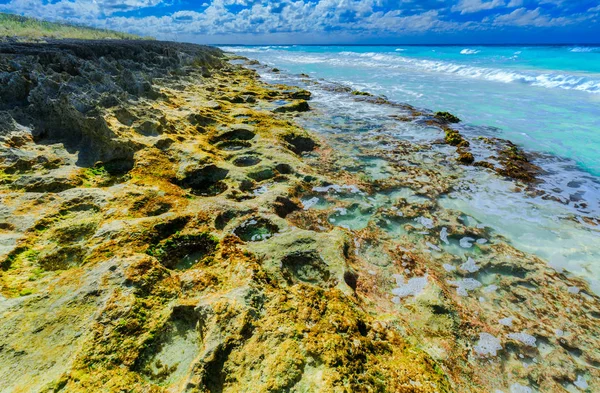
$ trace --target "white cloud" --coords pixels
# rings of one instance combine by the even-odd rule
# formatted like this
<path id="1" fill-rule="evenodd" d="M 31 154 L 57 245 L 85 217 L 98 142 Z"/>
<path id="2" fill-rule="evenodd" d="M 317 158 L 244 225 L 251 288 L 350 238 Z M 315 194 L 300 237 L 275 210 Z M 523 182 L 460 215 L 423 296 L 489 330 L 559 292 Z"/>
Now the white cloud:
<path id="1" fill-rule="evenodd" d="M 55 20 L 63 20 L 157 37 L 163 39 L 214 42 L 216 36 L 221 41 L 248 42 L 240 37 L 271 37 L 275 40 L 295 41 L 294 37 L 305 37 L 316 42 L 327 36 L 333 41 L 346 42 L 366 37 L 375 40 L 382 37 L 438 32 L 462 31 L 472 29 L 487 29 L 504 26 L 560 26 L 595 17 L 600 6 L 590 9 L 587 14 L 577 14 L 566 17 L 552 17 L 539 8 L 532 10 L 522 7 L 524 0 L 440 0 L 428 2 L 416 2 L 412 0 L 200 0 L 196 6 L 160 16 L 161 6 L 179 4 L 179 0 L 59 0 L 52 2 L 45 0 L 11 0 L 5 4 L 0 4 L 0 10 Z M 480 21 L 458 22 L 449 19 L 449 10 L 466 14 L 506 7 L 515 9 L 510 13 L 489 16 Z M 117 16 L 119 11 L 132 11 L 156 6 L 158 16 Z M 426 10 L 426 4 L 433 4 L 434 9 Z M 562 0 L 540 0 L 555 3 Z M 381 11 L 383 5 L 390 10 Z M 454 7 L 448 6 L 451 1 L 455 3 Z M 230 10 L 235 5 L 236 13 Z"/>
<path id="2" fill-rule="evenodd" d="M 492 0 L 488 1 L 476 0 L 460 0 L 456 5 L 452 7 L 452 11 L 456 12 L 460 11 L 461 14 L 465 14 L 479 12 L 484 10 L 488 10 L 493 9 L 499 7 L 506 6 L 504 0 Z"/>
<path id="3" fill-rule="evenodd" d="M 90 22 L 113 14 L 122 11 L 128 11 L 156 6 L 165 2 L 165 0 L 60 0 L 56 2 L 47 2 L 39 0 L 12 0 L 5 4 L 0 4 L 0 10 L 21 14 L 35 16 L 39 18 L 54 20 L 60 19 L 69 21 Z"/>
<path id="4" fill-rule="evenodd" d="M 497 26 L 527 26 L 540 27 L 559 26 L 563 26 L 574 23 L 574 19 L 570 19 L 562 17 L 558 17 L 554 18 L 542 13 L 541 9 L 539 7 L 533 10 L 529 10 L 525 8 L 519 8 L 508 14 L 496 16 L 493 20 L 493 24 Z"/>

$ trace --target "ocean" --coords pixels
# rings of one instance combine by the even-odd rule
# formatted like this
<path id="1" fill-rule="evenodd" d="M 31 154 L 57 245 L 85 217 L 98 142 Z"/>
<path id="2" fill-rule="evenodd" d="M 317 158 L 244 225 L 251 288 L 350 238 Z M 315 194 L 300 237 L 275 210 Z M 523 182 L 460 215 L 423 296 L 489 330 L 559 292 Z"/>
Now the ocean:
<path id="1" fill-rule="evenodd" d="M 451 111 L 468 123 L 496 127 L 501 136 L 532 150 L 545 152 L 572 159 L 585 171 L 600 177 L 600 46 L 346 46 L 256 46 L 252 47 L 224 47 L 224 49 L 253 58 L 292 73 L 306 73 L 312 76 L 346 84 L 354 88 L 384 95 L 393 100 L 433 110 Z"/>
<path id="2" fill-rule="evenodd" d="M 305 127 L 322 135 L 335 146 L 340 133 L 348 137 L 336 147 L 352 155 L 367 140 L 364 132 L 387 124 L 390 114 L 385 110 L 307 83 L 299 74 L 308 74 L 314 80 L 337 83 L 431 111 L 449 111 L 464 120 L 458 128 L 471 142 L 482 136 L 508 139 L 534 155 L 534 162 L 544 170 L 539 187 L 546 195 L 542 198 L 526 192 L 515 192 L 514 183 L 478 170 L 466 169 L 460 173 L 461 186 L 435 201 L 445 208 L 460 211 L 475 225 L 487 227 L 519 249 L 539 256 L 557 269 L 585 278 L 596 293 L 600 293 L 600 46 L 400 46 L 226 46 L 222 49 L 259 61 L 268 67 L 256 68 L 266 81 L 302 86 L 313 92 L 312 106 L 321 113 L 321 120 L 299 118 Z M 421 128 L 402 125 L 393 130 L 398 139 L 436 138 L 434 133 L 428 136 Z M 385 160 L 371 161 L 365 163 L 365 172 L 375 178 L 386 177 Z M 369 221 L 369 217 L 356 217 L 354 228 L 358 230 Z M 433 155 L 423 159 L 433 163 L 436 159 Z M 278 73 L 270 72 L 273 67 L 280 69 Z"/>

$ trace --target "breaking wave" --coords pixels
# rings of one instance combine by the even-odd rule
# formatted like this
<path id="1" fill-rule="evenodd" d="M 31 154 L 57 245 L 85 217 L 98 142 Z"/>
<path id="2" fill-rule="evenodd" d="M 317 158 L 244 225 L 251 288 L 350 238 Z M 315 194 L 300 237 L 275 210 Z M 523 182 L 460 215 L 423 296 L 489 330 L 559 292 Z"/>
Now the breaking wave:
<path id="1" fill-rule="evenodd" d="M 507 68 L 492 68 L 455 62 L 412 58 L 401 55 L 402 51 L 398 48 L 392 53 L 379 53 L 371 52 L 361 53 L 349 51 L 310 54 L 290 52 L 285 49 L 290 47 L 276 46 L 246 47 L 242 46 L 226 46 L 221 49 L 238 53 L 277 53 L 280 58 L 293 63 L 319 63 L 344 66 L 351 64 L 362 67 L 371 68 L 379 68 L 387 70 L 402 69 L 421 70 L 425 72 L 443 73 L 463 77 L 505 83 L 517 83 L 546 88 L 557 88 L 567 90 L 576 90 L 594 94 L 600 94 L 600 74 L 573 74 L 562 72 L 518 70 Z M 583 52 L 600 50 L 600 47 L 574 47 L 569 50 Z M 478 49 L 462 49 L 460 54 L 469 55 L 479 53 Z"/>
<path id="2" fill-rule="evenodd" d="M 583 53 L 596 52 L 600 52 L 600 47 L 575 47 L 570 49 L 570 52 L 577 53 Z"/>
<path id="3" fill-rule="evenodd" d="M 567 90 L 577 90 L 600 95 L 600 76 L 595 77 L 564 73 L 525 71 L 495 68 L 489 68 L 441 61 L 417 59 L 396 55 L 368 52 L 370 53 L 340 52 L 339 56 L 359 58 L 361 66 L 383 68 L 418 68 L 428 72 L 434 72 L 457 75 L 463 77 L 506 83 L 518 83 L 547 88 L 559 88 Z M 334 62 L 346 62 L 346 59 L 329 58 Z"/>

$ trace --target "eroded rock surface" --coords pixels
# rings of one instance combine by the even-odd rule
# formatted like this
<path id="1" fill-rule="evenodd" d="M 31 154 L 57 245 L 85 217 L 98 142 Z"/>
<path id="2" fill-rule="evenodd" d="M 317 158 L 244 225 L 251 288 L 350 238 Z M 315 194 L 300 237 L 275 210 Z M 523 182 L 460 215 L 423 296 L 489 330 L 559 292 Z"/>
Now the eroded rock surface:
<path id="1" fill-rule="evenodd" d="M 406 165 L 402 159 L 427 147 L 411 143 L 366 144 L 361 152 L 375 165 L 379 156 L 391 158 L 393 176 L 378 180 L 352 168 L 351 160 L 335 147 L 344 134 L 327 140 L 299 127 L 295 118 L 309 109 L 307 90 L 262 83 L 253 71 L 228 63 L 220 50 L 190 45 L 153 42 L 61 42 L 44 45 L 0 45 L 0 190 L 0 393 L 9 392 L 452 392 L 507 391 L 514 382 L 546 392 L 557 392 L 582 377 L 593 391 L 599 380 L 598 298 L 578 279 L 556 272 L 540 259 L 517 250 L 484 227 L 470 225 L 459 212 L 441 208 L 435 199 L 453 187 L 453 182 L 428 165 Z M 429 118 L 442 132 L 454 118 Z M 517 149 L 505 152 L 505 161 L 524 159 Z M 392 105 L 371 95 L 353 95 L 358 99 Z M 408 111 L 403 121 L 412 121 L 421 115 Z M 441 253 L 447 245 L 459 253 Z"/>

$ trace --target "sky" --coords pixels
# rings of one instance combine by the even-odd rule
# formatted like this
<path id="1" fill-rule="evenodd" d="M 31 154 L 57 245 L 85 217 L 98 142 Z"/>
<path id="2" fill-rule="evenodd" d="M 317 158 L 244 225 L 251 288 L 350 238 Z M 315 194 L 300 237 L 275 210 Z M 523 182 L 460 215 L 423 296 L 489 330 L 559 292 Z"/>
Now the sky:
<path id="1" fill-rule="evenodd" d="M 0 11 L 56 21 L 65 21 L 151 36 L 161 39 L 213 44 L 443 44 L 560 43 L 600 43 L 600 0 L 329 0 L 63 0 L 0 0 Z"/>

